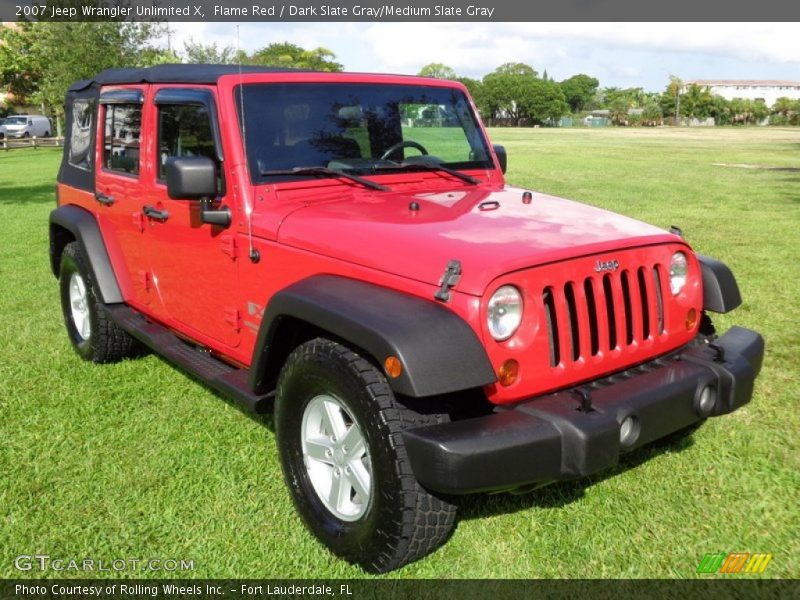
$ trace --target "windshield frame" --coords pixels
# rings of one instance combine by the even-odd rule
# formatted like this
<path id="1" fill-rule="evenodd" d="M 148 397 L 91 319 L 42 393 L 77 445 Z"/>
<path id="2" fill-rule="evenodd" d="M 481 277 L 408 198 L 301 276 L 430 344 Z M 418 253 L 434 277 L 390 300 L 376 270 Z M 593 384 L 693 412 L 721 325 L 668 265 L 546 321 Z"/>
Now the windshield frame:
<path id="1" fill-rule="evenodd" d="M 454 162 L 440 161 L 442 166 L 454 171 L 483 171 L 496 169 L 492 145 L 488 139 L 481 120 L 468 93 L 463 87 L 438 80 L 432 81 L 419 80 L 407 81 L 336 80 L 321 79 L 315 80 L 243 81 L 231 86 L 234 101 L 233 106 L 237 116 L 242 149 L 250 181 L 254 185 L 276 184 L 322 178 L 308 174 L 286 175 L 268 174 L 272 171 L 289 170 L 279 166 L 274 169 L 261 168 L 257 158 L 252 155 L 253 150 L 248 145 L 246 130 L 248 114 L 242 115 L 242 103 L 247 106 L 247 90 L 255 88 L 286 88 L 319 86 L 386 89 L 390 87 L 415 89 L 437 95 L 446 92 L 460 97 L 458 101 L 463 101 L 462 114 L 457 127 L 464 135 L 465 144 L 473 151 L 482 153 L 485 158 L 480 160 Z M 362 160 L 373 161 L 372 165 L 334 169 L 343 173 L 364 177 L 390 177 L 402 172 L 423 172 L 428 169 L 402 169 L 380 168 L 389 165 L 399 167 L 406 165 L 412 168 L 414 163 L 369 157 Z M 296 164 L 294 168 L 314 166 Z M 461 118 L 469 118 L 467 123 Z"/>

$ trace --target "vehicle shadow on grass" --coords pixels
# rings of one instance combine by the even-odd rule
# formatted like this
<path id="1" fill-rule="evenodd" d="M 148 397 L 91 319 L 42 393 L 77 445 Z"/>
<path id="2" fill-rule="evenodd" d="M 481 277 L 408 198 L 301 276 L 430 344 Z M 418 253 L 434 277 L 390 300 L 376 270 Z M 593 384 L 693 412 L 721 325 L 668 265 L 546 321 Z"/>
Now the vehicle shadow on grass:
<path id="1" fill-rule="evenodd" d="M 656 441 L 621 457 L 617 465 L 598 474 L 571 481 L 555 482 L 522 494 L 514 494 L 506 492 L 495 494 L 479 494 L 451 497 L 447 498 L 458 506 L 458 521 L 477 519 L 503 514 L 511 514 L 535 507 L 546 508 L 560 508 L 581 499 L 589 487 L 635 468 L 646 462 L 664 454 L 684 451 L 694 445 L 693 432 L 687 432 L 681 437 L 679 431 L 668 438 Z M 186 374 L 191 379 L 197 383 L 218 399 L 235 409 L 252 421 L 275 435 L 272 397 L 262 402 L 257 412 L 252 412 L 201 380 Z M 178 369 L 167 360 L 159 357 L 172 367 Z"/>
<path id="2" fill-rule="evenodd" d="M 670 441 L 657 441 L 622 456 L 618 464 L 613 467 L 595 475 L 574 480 L 557 482 L 538 488 L 523 494 L 502 493 L 473 495 L 456 498 L 459 521 L 477 519 L 503 514 L 510 514 L 536 507 L 541 508 L 560 508 L 579 500 L 585 495 L 587 489 L 596 484 L 631 470 L 660 455 L 684 451 L 694 445 L 693 433 L 688 433 L 683 437 Z"/>
<path id="3" fill-rule="evenodd" d="M 47 203 L 54 204 L 55 200 L 55 184 L 51 183 L 38 185 L 24 186 L 7 186 L 0 179 L 0 205 L 15 205 L 42 204 Z"/>

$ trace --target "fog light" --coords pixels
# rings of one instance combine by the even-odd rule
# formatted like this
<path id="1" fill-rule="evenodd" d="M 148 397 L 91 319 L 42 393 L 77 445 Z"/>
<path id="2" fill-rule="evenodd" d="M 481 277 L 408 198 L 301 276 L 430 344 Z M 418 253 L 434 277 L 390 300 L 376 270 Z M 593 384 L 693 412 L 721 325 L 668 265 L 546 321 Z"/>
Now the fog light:
<path id="1" fill-rule="evenodd" d="M 502 364 L 498 372 L 498 380 L 502 386 L 507 387 L 514 383 L 517 379 L 519 371 L 519 363 L 513 359 L 509 359 Z"/>
<path id="2" fill-rule="evenodd" d="M 625 418 L 622 422 L 620 428 L 620 444 L 627 447 L 632 446 L 639 437 L 640 429 L 640 425 L 638 419 L 632 415 Z"/>
<path id="3" fill-rule="evenodd" d="M 708 417 L 713 411 L 715 407 L 717 399 L 717 396 L 715 387 L 711 385 L 705 385 L 700 390 L 696 397 L 695 408 L 699 416 L 704 417 Z"/>

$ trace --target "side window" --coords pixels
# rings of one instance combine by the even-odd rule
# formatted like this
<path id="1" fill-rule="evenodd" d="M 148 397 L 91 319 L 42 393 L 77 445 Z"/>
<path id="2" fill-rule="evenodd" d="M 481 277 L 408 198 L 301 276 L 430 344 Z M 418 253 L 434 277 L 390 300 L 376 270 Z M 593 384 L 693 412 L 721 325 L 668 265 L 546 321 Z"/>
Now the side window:
<path id="1" fill-rule="evenodd" d="M 104 146 L 104 167 L 109 170 L 131 174 L 138 175 L 139 171 L 140 138 L 141 128 L 141 106 L 136 104 L 108 104 L 106 108 Z"/>
<path id="2" fill-rule="evenodd" d="M 92 170 L 92 154 L 91 150 L 95 102 L 88 100 L 75 100 L 72 105 L 72 122 L 69 134 L 70 138 L 68 161 L 70 165 L 87 170 Z"/>
<path id="3" fill-rule="evenodd" d="M 196 156 L 204 156 L 216 160 L 216 155 L 208 112 L 205 107 L 194 105 L 161 105 L 159 111 L 158 148 L 158 179 L 165 180 L 165 167 L 167 159 L 171 157 Z"/>

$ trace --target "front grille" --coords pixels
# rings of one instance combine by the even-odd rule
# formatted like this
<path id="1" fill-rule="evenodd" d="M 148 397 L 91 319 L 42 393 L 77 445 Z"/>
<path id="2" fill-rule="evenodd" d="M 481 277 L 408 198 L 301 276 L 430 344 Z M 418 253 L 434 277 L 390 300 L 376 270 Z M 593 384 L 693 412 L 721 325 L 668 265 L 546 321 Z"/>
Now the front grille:
<path id="1" fill-rule="evenodd" d="M 665 330 L 664 307 L 662 283 L 664 279 L 661 263 L 631 269 L 623 269 L 618 272 L 592 275 L 581 281 L 569 281 L 562 285 L 549 285 L 542 290 L 541 299 L 545 320 L 552 367 L 596 356 L 603 352 L 632 346 L 653 338 Z"/>

